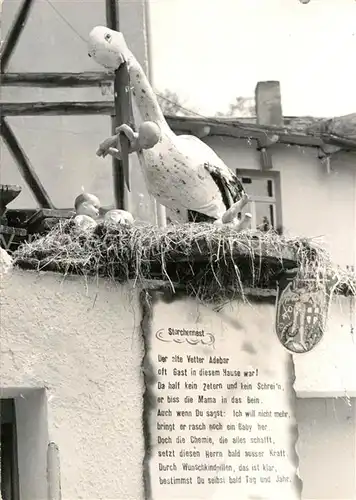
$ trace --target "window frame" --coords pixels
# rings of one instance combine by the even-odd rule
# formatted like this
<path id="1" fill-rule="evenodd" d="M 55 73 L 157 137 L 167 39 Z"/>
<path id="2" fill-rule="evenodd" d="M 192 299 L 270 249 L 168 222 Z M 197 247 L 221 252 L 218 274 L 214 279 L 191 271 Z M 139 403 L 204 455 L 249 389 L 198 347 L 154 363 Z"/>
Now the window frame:
<path id="1" fill-rule="evenodd" d="M 252 179 L 269 179 L 273 181 L 274 187 L 274 197 L 264 197 L 253 195 L 252 193 L 248 193 L 252 203 L 251 209 L 254 210 L 254 203 L 269 203 L 275 206 L 275 229 L 281 228 L 283 227 L 282 208 L 281 181 L 280 171 L 264 171 L 253 169 L 236 169 L 236 173 L 239 178 L 248 177 Z M 255 213 L 252 213 L 252 220 L 255 221 L 256 219 Z"/>
<path id="2" fill-rule="evenodd" d="M 20 500 L 19 476 L 17 439 L 16 410 L 14 398 L 10 398 L 6 399 L 0 399 L 0 421 L 1 451 L 1 492 L 2 500 Z M 5 482 L 5 475 L 7 472 L 10 476 L 10 480 Z"/>

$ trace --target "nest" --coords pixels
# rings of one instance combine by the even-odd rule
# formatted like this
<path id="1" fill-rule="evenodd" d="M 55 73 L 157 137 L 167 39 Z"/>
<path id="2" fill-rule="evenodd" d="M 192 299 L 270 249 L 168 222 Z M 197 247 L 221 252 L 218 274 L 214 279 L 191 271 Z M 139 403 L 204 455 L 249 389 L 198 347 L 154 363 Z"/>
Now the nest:
<path id="1" fill-rule="evenodd" d="M 133 282 L 137 286 L 146 286 L 148 281 L 167 282 L 173 291 L 181 290 L 206 302 L 217 302 L 245 297 L 246 290 L 255 290 L 256 295 L 276 290 L 279 278 L 288 270 L 295 270 L 301 280 L 326 289 L 331 283 L 339 293 L 356 295 L 355 277 L 333 267 L 325 250 L 313 240 L 299 239 L 288 239 L 273 232 L 246 231 L 238 232 L 230 226 L 219 227 L 208 223 L 170 225 L 165 228 L 148 225 L 131 226 L 99 224 L 93 232 L 80 231 L 71 220 L 61 222 L 47 234 L 21 246 L 14 254 L 15 263 L 18 267 L 108 278 L 121 283 Z"/>

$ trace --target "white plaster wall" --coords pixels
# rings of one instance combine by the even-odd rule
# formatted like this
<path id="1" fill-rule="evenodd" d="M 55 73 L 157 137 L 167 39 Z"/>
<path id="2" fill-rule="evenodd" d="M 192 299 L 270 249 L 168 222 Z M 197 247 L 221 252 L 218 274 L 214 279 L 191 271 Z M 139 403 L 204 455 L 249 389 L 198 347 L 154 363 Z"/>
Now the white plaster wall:
<path id="1" fill-rule="evenodd" d="M 46 487 L 46 454 L 48 442 L 53 441 L 59 446 L 60 456 L 63 500 L 86 499 L 143 500 L 142 462 L 144 455 L 142 423 L 143 380 L 141 370 L 143 347 L 139 330 L 141 317 L 136 294 L 126 288 L 102 281 L 86 284 L 82 277 L 64 277 L 48 273 L 16 271 L 2 283 L 1 304 L 0 384 L 2 397 L 15 397 L 18 418 L 19 462 L 22 500 L 45 500 Z M 328 330 L 324 343 L 312 353 L 295 357 L 296 373 L 296 387 L 301 396 L 313 396 L 313 390 L 319 391 L 318 400 L 306 398 L 298 400 L 299 451 L 301 472 L 304 483 L 303 500 L 354 500 L 352 494 L 355 483 L 356 459 L 356 425 L 355 400 L 347 398 L 343 377 L 348 377 L 350 384 L 355 381 L 352 343 L 348 342 L 349 357 L 339 358 L 343 352 L 335 338 L 346 340 L 348 323 L 339 324 Z M 251 312 L 261 328 L 273 319 L 273 306 L 255 306 Z M 340 400 L 326 400 L 332 388 L 341 396 Z M 341 308 L 337 302 L 333 307 Z"/>
<path id="2" fill-rule="evenodd" d="M 57 443 L 60 453 L 63 500 L 84 499 L 139 500 L 143 495 L 142 461 L 144 452 L 142 426 L 142 410 L 143 380 L 141 370 L 143 350 L 140 333 L 140 316 L 136 294 L 125 288 L 102 282 L 86 284 L 82 278 L 66 278 L 56 275 L 17 271 L 2 284 L 1 307 L 1 346 L 0 385 L 6 397 L 17 395 L 16 408 L 22 414 L 19 423 L 21 445 L 19 446 L 22 500 L 44 500 L 44 454 L 48 440 Z M 46 390 L 47 407 L 46 411 L 40 398 L 34 399 L 25 392 L 28 388 Z M 28 461 L 37 457 L 39 462 L 31 468 Z M 48 424 L 44 422 L 44 410 L 48 415 Z"/>

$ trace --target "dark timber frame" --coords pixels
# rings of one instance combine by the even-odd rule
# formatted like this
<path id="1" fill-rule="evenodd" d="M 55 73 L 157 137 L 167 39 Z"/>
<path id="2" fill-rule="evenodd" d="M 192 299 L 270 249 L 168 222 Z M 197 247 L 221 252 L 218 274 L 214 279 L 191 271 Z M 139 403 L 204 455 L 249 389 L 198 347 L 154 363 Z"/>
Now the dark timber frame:
<path id="1" fill-rule="evenodd" d="M 68 102 L 54 103 L 33 102 L 29 103 L 5 103 L 1 105 L 1 135 L 9 150 L 16 162 L 21 174 L 34 196 L 40 208 L 55 208 L 49 196 L 37 175 L 29 159 L 21 147 L 7 120 L 7 116 L 52 115 L 75 115 L 102 114 L 111 116 L 113 129 L 124 121 L 129 120 L 130 116 L 123 116 L 121 109 L 127 109 L 127 105 L 122 107 L 122 101 L 126 95 L 124 85 L 117 76 L 114 83 L 114 103 L 72 103 Z M 26 23 L 35 0 L 23 0 L 1 50 L 0 56 L 1 62 L 1 85 L 6 86 L 24 86 L 48 88 L 75 87 L 90 87 L 113 81 L 113 78 L 104 73 L 88 72 L 76 73 L 6 73 L 7 68 Z M 113 163 L 114 188 L 116 207 L 124 208 L 124 198 L 125 190 L 122 163 L 115 159 Z M 116 0 L 105 0 L 107 25 L 110 29 L 119 30 L 119 18 Z M 48 107 L 53 109 L 48 114 Z"/>

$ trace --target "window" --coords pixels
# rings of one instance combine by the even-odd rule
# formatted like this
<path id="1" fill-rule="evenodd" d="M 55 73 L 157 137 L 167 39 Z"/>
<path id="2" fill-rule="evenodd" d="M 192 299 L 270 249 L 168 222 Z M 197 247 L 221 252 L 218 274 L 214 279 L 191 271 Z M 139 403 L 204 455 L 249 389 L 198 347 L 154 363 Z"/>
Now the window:
<path id="1" fill-rule="evenodd" d="M 281 196 L 280 183 L 280 176 L 279 172 L 264 172 L 256 170 L 242 170 L 238 169 L 236 172 L 250 197 L 251 201 L 246 207 L 244 211 L 252 213 L 251 229 L 258 228 L 264 230 L 272 228 L 282 232 Z"/>
<path id="2" fill-rule="evenodd" d="M 19 500 L 19 490 L 18 472 L 17 449 L 16 422 L 14 399 L 0 399 L 1 437 L 1 494 L 2 500 Z"/>

